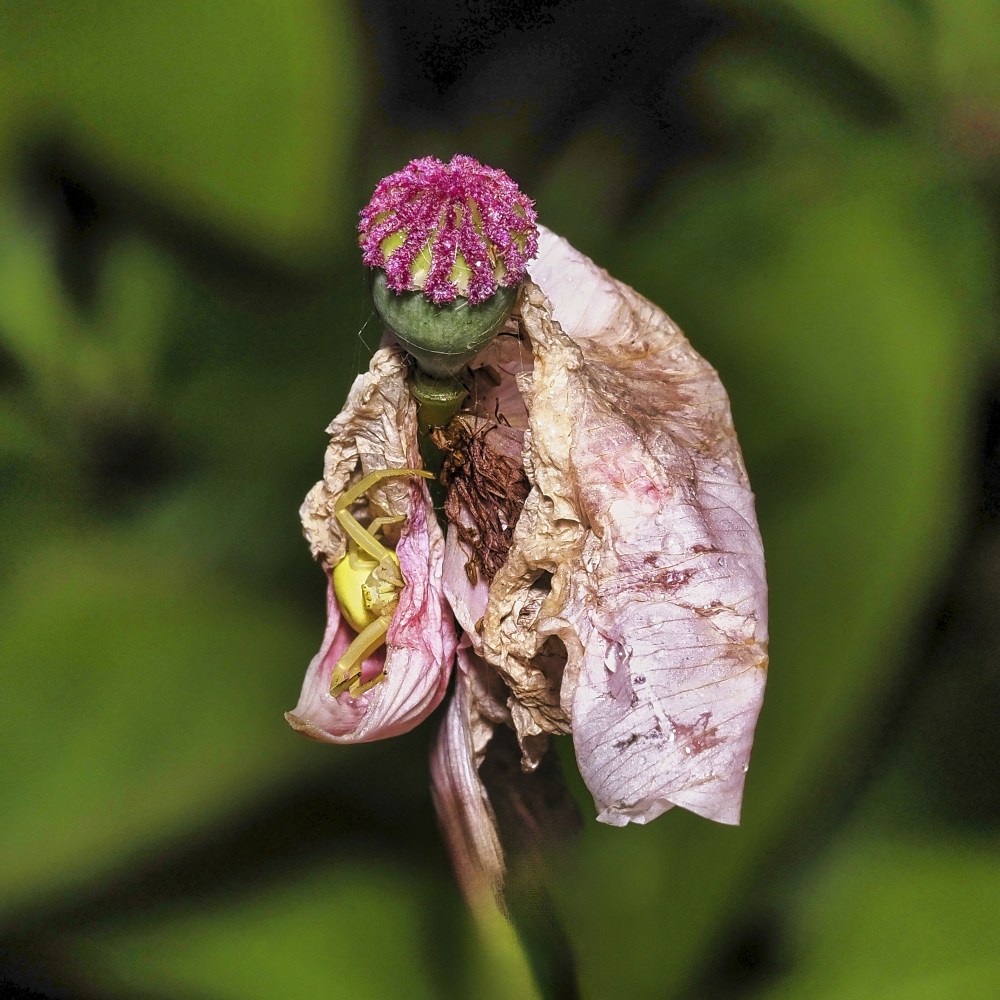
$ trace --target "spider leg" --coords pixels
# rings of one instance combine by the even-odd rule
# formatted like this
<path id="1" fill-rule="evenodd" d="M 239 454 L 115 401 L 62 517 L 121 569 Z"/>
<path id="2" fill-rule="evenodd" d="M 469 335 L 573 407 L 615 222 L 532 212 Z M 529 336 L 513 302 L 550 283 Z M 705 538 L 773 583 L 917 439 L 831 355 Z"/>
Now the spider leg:
<path id="1" fill-rule="evenodd" d="M 348 554 L 352 569 L 359 570 L 363 567 L 374 569 L 379 564 L 368 558 L 363 558 L 359 550 L 359 546 L 352 536 L 348 538 Z M 368 525 L 366 530 L 374 537 L 383 525 L 395 523 L 405 520 L 405 516 L 401 516 L 377 518 Z"/>
<path id="2" fill-rule="evenodd" d="M 365 685 L 360 685 L 361 664 L 382 644 L 391 622 L 391 616 L 383 615 L 366 627 L 353 641 L 341 657 L 331 675 L 330 694 L 335 697 L 349 688 L 359 687 L 358 694 L 363 693 L 360 688 L 365 690 L 384 677 L 384 671 Z M 351 697 L 357 697 L 353 689 Z"/>
<path id="3" fill-rule="evenodd" d="M 385 672 L 383 669 L 378 675 L 362 685 L 359 675 L 351 685 L 349 689 L 350 696 L 355 699 L 382 681 L 385 677 Z"/>
<path id="4" fill-rule="evenodd" d="M 382 479 L 415 475 L 432 478 L 432 474 L 423 470 L 411 469 L 384 469 L 372 472 L 340 497 L 335 504 L 334 512 L 338 520 L 349 536 L 355 540 L 359 547 L 380 563 L 389 558 L 389 550 L 375 539 L 370 532 L 364 529 L 346 508 Z"/>
<path id="5" fill-rule="evenodd" d="M 347 509 L 336 510 L 336 518 L 352 540 L 356 543 L 357 547 L 378 563 L 381 563 L 390 559 L 390 551 L 364 529 Z"/>
<path id="6" fill-rule="evenodd" d="M 373 568 L 379 564 L 373 561 L 366 553 L 362 554 L 357 543 L 353 537 L 348 537 L 348 557 L 350 561 L 350 565 L 352 569 L 359 571 L 363 568 Z"/>
<path id="7" fill-rule="evenodd" d="M 404 515 L 390 517 L 380 517 L 373 520 L 368 526 L 367 530 L 374 536 L 383 525 L 398 523 L 406 519 Z"/>
<path id="8" fill-rule="evenodd" d="M 339 512 L 356 500 L 369 489 L 385 478 L 394 478 L 415 475 L 433 479 L 433 474 L 424 470 L 412 469 L 398 469 L 392 468 L 375 470 L 360 481 L 353 487 L 340 496 L 335 506 L 335 511 Z"/>

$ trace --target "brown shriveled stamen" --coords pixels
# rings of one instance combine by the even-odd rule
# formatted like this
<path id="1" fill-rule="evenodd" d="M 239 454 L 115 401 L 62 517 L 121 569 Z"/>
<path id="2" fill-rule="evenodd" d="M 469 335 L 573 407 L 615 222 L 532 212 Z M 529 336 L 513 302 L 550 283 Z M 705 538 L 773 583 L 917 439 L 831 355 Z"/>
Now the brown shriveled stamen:
<path id="1" fill-rule="evenodd" d="M 487 436 L 491 426 L 487 424 L 471 432 L 460 414 L 446 428 L 436 428 L 431 435 L 434 442 L 445 454 L 440 481 L 448 488 L 445 511 L 448 521 L 455 526 L 460 540 L 473 552 L 465 570 L 474 587 L 481 572 L 489 584 L 504 564 L 512 543 L 514 529 L 531 486 L 523 470 L 489 444 Z M 463 522 L 463 506 L 474 523 L 471 529 Z"/>

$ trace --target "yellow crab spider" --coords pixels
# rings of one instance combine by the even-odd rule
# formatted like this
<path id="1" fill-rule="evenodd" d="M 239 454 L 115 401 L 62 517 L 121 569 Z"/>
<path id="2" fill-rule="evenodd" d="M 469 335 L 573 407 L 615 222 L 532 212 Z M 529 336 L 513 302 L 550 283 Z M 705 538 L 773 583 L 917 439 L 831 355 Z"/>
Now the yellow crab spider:
<path id="1" fill-rule="evenodd" d="M 339 660 L 331 675 L 330 694 L 336 696 L 347 690 L 354 699 L 384 679 L 384 671 L 364 684 L 361 679 L 361 665 L 384 641 L 398 603 L 400 591 L 404 583 L 396 553 L 381 543 L 375 535 L 386 525 L 404 520 L 403 516 L 374 518 L 366 529 L 354 517 L 347 508 L 382 479 L 414 475 L 433 478 L 433 473 L 415 469 L 383 469 L 372 472 L 339 498 L 334 509 L 335 516 L 348 535 L 348 551 L 332 572 L 334 591 L 345 619 L 359 633 Z"/>

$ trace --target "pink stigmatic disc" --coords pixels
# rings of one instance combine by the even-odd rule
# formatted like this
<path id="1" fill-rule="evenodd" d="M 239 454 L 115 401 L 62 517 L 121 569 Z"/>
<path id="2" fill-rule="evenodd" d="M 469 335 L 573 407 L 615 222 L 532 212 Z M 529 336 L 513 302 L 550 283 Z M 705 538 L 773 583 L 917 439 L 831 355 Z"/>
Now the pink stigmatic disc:
<path id="1" fill-rule="evenodd" d="M 527 262 L 537 255 L 538 237 L 533 203 L 502 170 L 486 167 L 468 155 L 457 154 L 446 164 L 432 157 L 416 159 L 379 183 L 368 206 L 360 214 L 359 232 L 365 265 L 385 269 L 388 286 L 396 292 L 421 290 L 436 304 L 447 303 L 464 294 L 473 305 L 487 300 L 500 286 L 511 287 L 523 280 Z M 387 257 L 382 246 L 391 236 L 395 238 Z M 418 274 L 413 266 L 426 247 Z M 460 253 L 469 272 L 455 263 Z"/>

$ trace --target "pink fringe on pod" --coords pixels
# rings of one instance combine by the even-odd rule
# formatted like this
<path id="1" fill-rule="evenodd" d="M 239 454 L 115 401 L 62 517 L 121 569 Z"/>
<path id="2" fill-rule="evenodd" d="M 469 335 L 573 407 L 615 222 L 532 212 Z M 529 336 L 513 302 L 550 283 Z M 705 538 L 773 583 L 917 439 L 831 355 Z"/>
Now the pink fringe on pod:
<path id="1" fill-rule="evenodd" d="M 467 296 L 470 303 L 482 303 L 501 287 L 513 287 L 523 279 L 527 263 L 537 252 L 536 216 L 532 203 L 503 170 L 483 166 L 470 156 L 456 154 L 447 165 L 431 156 L 417 159 L 379 183 L 368 206 L 361 213 L 360 230 L 364 264 L 385 269 L 388 286 L 398 293 L 420 289 L 436 304 L 453 301 L 460 292 L 450 277 L 459 251 L 471 271 Z M 414 282 L 413 264 L 426 245 L 430 248 L 431 266 L 421 285 Z M 405 241 L 386 258 L 381 246 L 385 239 L 396 234 L 405 234 Z"/>

